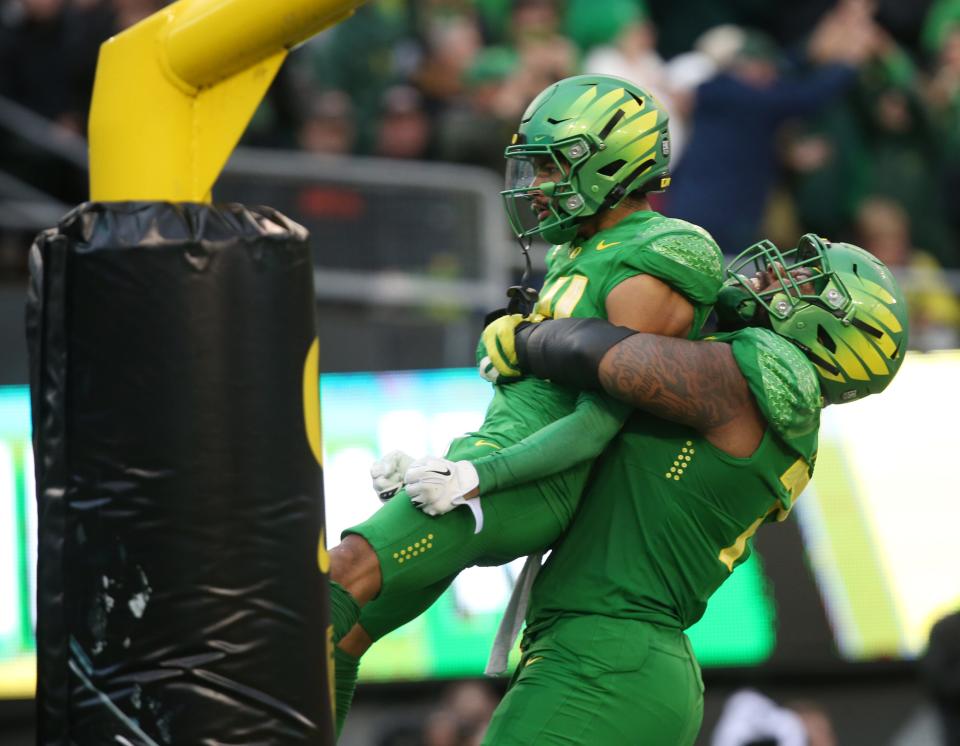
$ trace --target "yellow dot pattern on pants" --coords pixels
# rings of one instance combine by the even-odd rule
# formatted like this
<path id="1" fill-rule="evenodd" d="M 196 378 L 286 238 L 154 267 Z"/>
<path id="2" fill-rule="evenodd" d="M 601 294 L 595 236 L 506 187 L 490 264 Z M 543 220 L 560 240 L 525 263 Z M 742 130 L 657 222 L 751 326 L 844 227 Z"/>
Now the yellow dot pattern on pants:
<path id="1" fill-rule="evenodd" d="M 677 455 L 669 471 L 665 473 L 665 478 L 679 481 L 683 475 L 685 470 L 692 461 L 695 451 L 692 441 L 688 440 Z"/>
<path id="2" fill-rule="evenodd" d="M 419 539 L 412 544 L 400 549 L 392 554 L 394 559 L 400 564 L 426 553 L 427 550 L 433 548 L 433 543 L 434 535 L 431 533 Z"/>

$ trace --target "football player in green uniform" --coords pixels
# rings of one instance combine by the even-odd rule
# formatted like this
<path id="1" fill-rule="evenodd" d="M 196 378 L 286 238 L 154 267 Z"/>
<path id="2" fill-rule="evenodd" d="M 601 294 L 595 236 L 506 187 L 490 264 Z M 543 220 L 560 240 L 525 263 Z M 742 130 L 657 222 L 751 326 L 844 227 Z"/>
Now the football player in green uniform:
<path id="1" fill-rule="evenodd" d="M 578 387 L 601 390 L 638 409 L 596 464 L 574 521 L 547 561 L 533 588 L 519 666 L 483 742 L 490 744 L 635 744 L 677 746 L 694 743 L 702 717 L 702 686 L 698 665 L 684 631 L 701 617 L 712 594 L 750 554 L 750 539 L 764 522 L 784 520 L 813 473 L 821 405 L 854 400 L 884 390 L 901 365 L 907 341 L 906 306 L 890 271 L 870 254 L 849 244 L 830 244 L 809 233 L 794 250 L 782 253 L 765 241 L 736 259 L 718 305 L 734 330 L 696 342 L 630 332 L 596 319 L 550 321 L 518 327 L 512 367 Z M 759 270 L 752 279 L 740 273 L 749 262 Z"/>
<path id="2" fill-rule="evenodd" d="M 539 234 L 554 245 L 547 258 L 548 272 L 534 312 L 545 318 L 602 318 L 637 331 L 692 338 L 698 334 L 722 284 L 722 254 L 702 228 L 652 212 L 646 194 L 668 186 L 670 150 L 667 115 L 650 95 L 629 82 L 605 76 L 577 76 L 550 86 L 531 103 L 506 154 L 509 186 L 504 194 L 512 224 L 521 242 Z M 453 475 L 465 494 L 478 485 L 486 497 L 437 519 L 418 510 L 404 491 L 388 501 L 371 519 L 346 531 L 341 544 L 331 551 L 331 604 L 336 652 L 338 719 L 342 724 L 355 684 L 358 658 L 375 640 L 426 610 L 461 570 L 472 565 L 498 565 L 552 545 L 572 519 L 592 461 L 619 430 L 630 409 L 604 395 L 573 390 L 532 377 L 496 388 L 481 429 L 452 443 L 446 457 L 459 463 Z M 386 492 L 386 472 L 403 472 L 395 458 L 375 475 Z M 450 509 L 463 502 L 463 494 L 448 495 Z M 489 354 L 500 359 L 504 351 L 492 349 Z"/>

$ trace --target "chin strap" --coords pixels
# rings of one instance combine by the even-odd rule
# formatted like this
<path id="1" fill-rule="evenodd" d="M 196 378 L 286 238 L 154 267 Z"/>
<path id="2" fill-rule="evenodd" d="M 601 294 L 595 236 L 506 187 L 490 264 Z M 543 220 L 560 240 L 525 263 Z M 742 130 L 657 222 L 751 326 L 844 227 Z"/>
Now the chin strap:
<path id="1" fill-rule="evenodd" d="M 529 251 L 531 244 L 531 237 L 519 237 L 518 240 L 524 257 L 525 267 L 519 285 L 510 286 L 506 293 L 509 300 L 507 308 L 508 314 L 519 314 L 526 316 L 531 314 L 539 297 L 537 290 L 526 285 L 532 272 L 532 266 Z"/>

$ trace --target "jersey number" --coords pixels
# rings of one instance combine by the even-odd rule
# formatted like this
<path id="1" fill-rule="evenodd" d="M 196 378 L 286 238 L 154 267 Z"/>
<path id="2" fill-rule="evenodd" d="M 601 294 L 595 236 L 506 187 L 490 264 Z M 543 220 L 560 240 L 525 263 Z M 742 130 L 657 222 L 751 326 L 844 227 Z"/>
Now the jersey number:
<path id="1" fill-rule="evenodd" d="M 549 318 L 567 318 L 571 316 L 575 307 L 582 297 L 588 282 L 588 277 L 580 275 L 561 276 L 544 288 L 543 294 L 536 305 L 535 312 Z"/>
<path id="2" fill-rule="evenodd" d="M 760 526 L 771 514 L 776 513 L 776 521 L 784 521 L 789 514 L 790 509 L 784 510 L 778 499 L 765 513 L 748 526 L 746 530 L 738 536 L 734 543 L 720 551 L 718 559 L 732 572 L 738 560 L 742 557 L 748 541 L 756 532 Z M 810 468 L 805 460 L 800 457 L 780 477 L 781 484 L 789 491 L 791 499 L 791 508 L 809 481 Z"/>

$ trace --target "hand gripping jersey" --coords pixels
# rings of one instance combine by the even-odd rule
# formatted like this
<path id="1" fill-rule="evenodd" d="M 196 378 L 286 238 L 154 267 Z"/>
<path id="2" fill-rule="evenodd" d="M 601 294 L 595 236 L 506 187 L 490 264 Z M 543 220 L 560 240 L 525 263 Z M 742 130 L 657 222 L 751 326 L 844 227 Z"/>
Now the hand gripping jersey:
<path id="1" fill-rule="evenodd" d="M 616 225 L 586 240 L 555 246 L 548 252 L 546 277 L 535 312 L 549 318 L 606 318 L 605 302 L 609 292 L 622 281 L 639 274 L 648 274 L 662 280 L 688 299 L 696 309 L 690 338 L 697 336 L 716 298 L 722 279 L 722 254 L 708 233 L 697 226 L 650 211 L 639 211 L 628 216 Z M 504 447 L 513 444 L 573 411 L 580 396 L 606 399 L 599 394 L 584 394 L 531 376 L 516 382 L 494 386 L 494 395 L 481 428 L 470 436 Z M 585 463 L 568 471 L 557 485 L 554 508 L 563 512 L 564 522 L 569 521 L 591 464 Z M 481 476 L 481 487 L 485 493 L 500 485 L 489 481 L 493 466 L 498 465 L 499 455 L 494 454 L 475 463 Z"/>
<path id="2" fill-rule="evenodd" d="M 819 427 L 820 391 L 814 367 L 796 347 L 767 329 L 750 328 L 709 338 L 728 344 L 769 427 L 756 451 L 748 458 L 735 458 L 717 449 L 697 431 L 637 411 L 597 463 L 575 520 L 552 554 L 534 586 L 528 618 L 528 635 L 534 637 L 560 617 L 587 614 L 646 621 L 685 630 L 701 617 L 712 594 L 750 554 L 750 539 L 763 522 L 784 519 L 812 475 Z"/>

